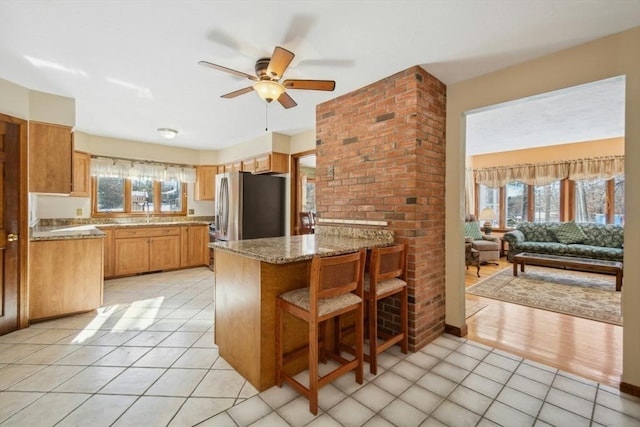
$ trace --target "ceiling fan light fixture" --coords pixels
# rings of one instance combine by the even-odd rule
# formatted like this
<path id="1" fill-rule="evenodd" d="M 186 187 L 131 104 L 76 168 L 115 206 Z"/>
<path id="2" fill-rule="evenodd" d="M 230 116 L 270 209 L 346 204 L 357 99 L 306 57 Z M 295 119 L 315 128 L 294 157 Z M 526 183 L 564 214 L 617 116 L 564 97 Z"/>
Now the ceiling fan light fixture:
<path id="1" fill-rule="evenodd" d="M 270 80 L 261 80 L 256 82 L 253 86 L 253 88 L 262 99 L 269 103 L 273 101 L 278 99 L 285 91 L 285 87 L 278 82 Z"/>
<path id="2" fill-rule="evenodd" d="M 157 131 L 162 137 L 168 140 L 175 138 L 178 132 L 179 131 L 169 128 L 158 128 Z"/>

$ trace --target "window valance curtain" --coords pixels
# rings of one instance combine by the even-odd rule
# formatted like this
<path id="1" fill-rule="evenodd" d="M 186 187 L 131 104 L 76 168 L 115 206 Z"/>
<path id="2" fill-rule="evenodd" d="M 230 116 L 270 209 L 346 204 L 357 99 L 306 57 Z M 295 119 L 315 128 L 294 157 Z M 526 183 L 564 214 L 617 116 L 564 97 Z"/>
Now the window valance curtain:
<path id="1" fill-rule="evenodd" d="M 518 181 L 530 185 L 543 186 L 562 179 L 580 180 L 595 179 L 610 179 L 624 174 L 624 156 L 612 156 L 550 163 L 526 164 L 501 167 L 475 169 L 475 182 L 491 188 L 497 188 L 505 185 L 510 182 Z"/>
<path id="2" fill-rule="evenodd" d="M 159 163 L 143 162 L 123 159 L 102 157 L 91 158 L 91 176 L 133 179 L 143 179 L 159 181 L 176 180 L 186 183 L 194 183 L 196 180 L 196 173 L 195 168 L 183 165 L 176 165 Z"/>

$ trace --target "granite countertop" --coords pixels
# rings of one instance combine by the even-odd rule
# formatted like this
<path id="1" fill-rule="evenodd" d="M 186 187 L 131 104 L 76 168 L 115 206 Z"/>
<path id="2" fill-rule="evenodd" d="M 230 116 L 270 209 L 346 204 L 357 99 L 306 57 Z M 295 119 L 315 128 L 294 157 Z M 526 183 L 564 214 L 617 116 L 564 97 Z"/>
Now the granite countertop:
<path id="1" fill-rule="evenodd" d="M 58 222 L 50 221 L 54 223 L 44 222 L 48 225 L 39 225 L 35 226 L 30 229 L 30 241 L 68 239 L 101 238 L 106 234 L 99 229 L 112 228 L 141 227 L 162 227 L 173 226 L 196 225 L 207 225 L 210 223 L 205 220 L 185 220 L 177 221 L 172 221 L 130 222 L 110 222 L 74 223 L 70 221 L 66 223 L 62 221 Z"/>
<path id="2" fill-rule="evenodd" d="M 83 225 L 75 226 L 65 226 L 36 227 L 31 230 L 30 237 L 30 241 L 49 240 L 74 239 L 99 238 L 103 238 L 106 234 L 94 226 L 90 225 Z"/>
<path id="3" fill-rule="evenodd" d="M 393 240 L 385 239 L 357 238 L 340 236 L 308 234 L 303 235 L 245 240 L 231 241 L 227 242 L 217 241 L 209 244 L 210 248 L 231 252 L 274 264 L 282 264 L 311 259 L 316 255 L 323 256 L 330 256 L 343 254 L 356 251 L 360 249 L 370 249 L 376 246 L 388 246 Z"/>

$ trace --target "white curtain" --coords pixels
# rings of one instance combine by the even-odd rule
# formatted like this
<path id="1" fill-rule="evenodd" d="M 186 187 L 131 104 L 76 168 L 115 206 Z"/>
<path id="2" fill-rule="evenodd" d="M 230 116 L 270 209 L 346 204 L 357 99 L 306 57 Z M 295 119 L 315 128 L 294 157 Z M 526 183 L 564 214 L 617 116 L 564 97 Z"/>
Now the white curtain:
<path id="1" fill-rule="evenodd" d="M 573 162 L 570 164 L 569 175 L 569 179 L 574 180 L 585 180 L 597 178 L 606 179 L 610 179 L 624 175 L 624 157 L 620 156 L 615 157 L 599 158 L 587 159 L 581 162 Z"/>
<path id="2" fill-rule="evenodd" d="M 195 168 L 191 167 L 157 163 L 138 162 L 131 160 L 104 158 L 91 158 L 91 175 L 94 176 L 131 179 L 135 178 L 140 179 L 145 179 L 158 181 L 175 180 L 186 183 L 194 183 L 196 180 L 196 173 Z"/>
<path id="3" fill-rule="evenodd" d="M 579 180 L 600 178 L 605 179 L 610 179 L 616 176 L 624 175 L 624 156 L 606 157 L 574 160 L 562 162 L 517 165 L 500 167 L 475 169 L 475 182 L 491 188 L 497 188 L 505 185 L 510 182 L 519 181 L 530 185 L 543 186 L 562 179 L 568 178 L 572 180 Z"/>
<path id="4" fill-rule="evenodd" d="M 475 208 L 475 187 L 474 176 L 472 168 L 467 167 L 465 170 L 465 214 L 473 213 Z"/>

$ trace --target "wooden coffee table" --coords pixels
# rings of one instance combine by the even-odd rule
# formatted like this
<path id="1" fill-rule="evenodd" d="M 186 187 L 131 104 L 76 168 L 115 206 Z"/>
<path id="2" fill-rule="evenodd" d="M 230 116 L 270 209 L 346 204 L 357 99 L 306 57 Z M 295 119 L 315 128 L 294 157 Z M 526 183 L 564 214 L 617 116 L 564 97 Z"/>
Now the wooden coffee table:
<path id="1" fill-rule="evenodd" d="M 518 273 L 517 268 L 519 263 L 521 272 L 525 272 L 525 264 L 561 268 L 566 268 L 599 273 L 615 274 L 616 278 L 616 291 L 621 291 L 623 272 L 623 262 L 592 259 L 564 256 L 530 253 L 524 252 L 518 254 L 513 257 L 513 275 L 517 277 Z"/>

